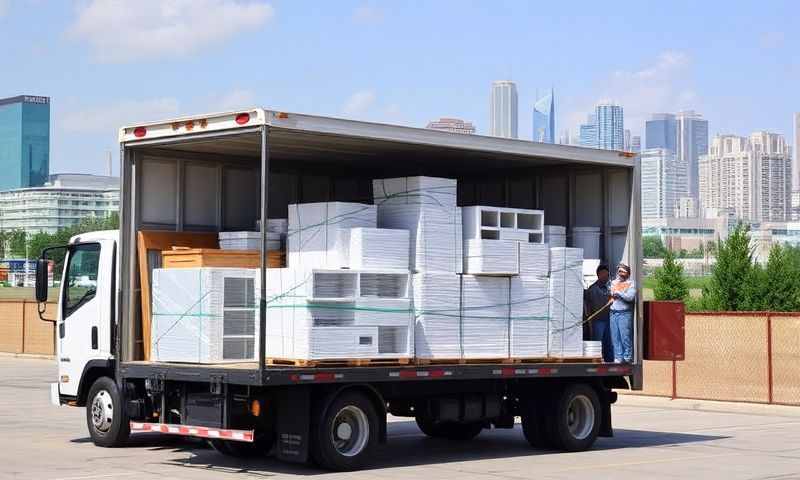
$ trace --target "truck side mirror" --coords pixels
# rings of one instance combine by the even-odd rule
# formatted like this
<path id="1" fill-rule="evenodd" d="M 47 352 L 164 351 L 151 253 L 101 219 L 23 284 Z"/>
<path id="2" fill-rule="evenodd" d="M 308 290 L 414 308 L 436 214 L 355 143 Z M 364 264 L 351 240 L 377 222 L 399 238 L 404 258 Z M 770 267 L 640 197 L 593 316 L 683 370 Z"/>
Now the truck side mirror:
<path id="1" fill-rule="evenodd" d="M 49 277 L 48 272 L 50 261 L 44 258 L 37 259 L 35 275 L 35 295 L 37 302 L 42 303 L 46 302 L 48 298 L 48 283 Z"/>

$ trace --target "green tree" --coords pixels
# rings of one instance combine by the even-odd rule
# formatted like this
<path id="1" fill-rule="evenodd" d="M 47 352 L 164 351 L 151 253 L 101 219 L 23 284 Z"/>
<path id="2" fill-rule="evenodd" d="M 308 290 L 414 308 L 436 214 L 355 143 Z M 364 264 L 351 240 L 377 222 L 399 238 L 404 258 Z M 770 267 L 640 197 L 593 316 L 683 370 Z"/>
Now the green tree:
<path id="1" fill-rule="evenodd" d="M 747 227 L 740 223 L 730 234 L 726 240 L 717 242 L 716 263 L 713 268 L 710 282 L 703 290 L 703 305 L 705 309 L 724 311 L 738 311 L 748 309 L 753 297 L 753 282 L 757 280 L 758 274 L 754 270 L 750 240 Z"/>
<path id="2" fill-rule="evenodd" d="M 800 310 L 800 255 L 795 248 L 777 244 L 772 246 L 764 272 L 763 281 L 759 284 L 763 301 L 761 309 L 765 310 L 787 312 Z"/>
<path id="3" fill-rule="evenodd" d="M 689 293 L 688 287 L 683 272 L 683 266 L 676 259 L 674 253 L 667 251 L 664 259 L 663 266 L 655 270 L 654 275 L 655 280 L 654 295 L 656 300 L 685 300 Z"/>
<path id="4" fill-rule="evenodd" d="M 650 235 L 642 237 L 642 245 L 644 258 L 663 258 L 667 250 L 659 236 Z"/>

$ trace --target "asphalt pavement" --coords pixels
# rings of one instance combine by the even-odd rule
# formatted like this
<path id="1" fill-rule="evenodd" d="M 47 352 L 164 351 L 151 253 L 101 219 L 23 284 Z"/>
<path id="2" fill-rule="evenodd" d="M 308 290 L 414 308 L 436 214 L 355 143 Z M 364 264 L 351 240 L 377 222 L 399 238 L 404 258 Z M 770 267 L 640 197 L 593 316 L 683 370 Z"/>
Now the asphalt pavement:
<path id="1" fill-rule="evenodd" d="M 53 479 L 57 480 L 154 479 L 344 478 L 351 479 L 515 479 L 689 479 L 800 479 L 800 407 L 781 407 L 670 400 L 624 395 L 614 409 L 615 438 L 599 439 L 593 450 L 579 453 L 563 453 L 533 450 L 524 439 L 520 429 L 485 431 L 470 443 L 456 443 L 425 437 L 411 421 L 393 418 L 389 427 L 389 439 L 369 469 L 351 473 L 331 473 L 302 465 L 283 463 L 271 458 L 243 461 L 222 456 L 199 441 L 151 434 L 135 434 L 130 447 L 115 449 L 96 448 L 88 437 L 83 408 L 50 406 L 47 385 L 57 377 L 54 361 L 0 357 L 0 479 Z"/>

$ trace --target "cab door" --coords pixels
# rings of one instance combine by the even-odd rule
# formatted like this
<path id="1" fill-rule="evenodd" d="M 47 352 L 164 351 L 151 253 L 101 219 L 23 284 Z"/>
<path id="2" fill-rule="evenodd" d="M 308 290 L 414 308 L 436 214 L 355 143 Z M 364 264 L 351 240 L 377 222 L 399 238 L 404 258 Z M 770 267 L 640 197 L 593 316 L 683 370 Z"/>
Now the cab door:
<path id="1" fill-rule="evenodd" d="M 112 273 L 110 266 L 111 250 L 107 242 L 100 241 L 75 244 L 70 246 L 63 276 L 57 329 L 58 341 L 59 391 L 61 395 L 77 396 L 81 378 L 84 368 L 89 361 L 98 358 L 107 359 L 110 355 L 110 312 Z"/>

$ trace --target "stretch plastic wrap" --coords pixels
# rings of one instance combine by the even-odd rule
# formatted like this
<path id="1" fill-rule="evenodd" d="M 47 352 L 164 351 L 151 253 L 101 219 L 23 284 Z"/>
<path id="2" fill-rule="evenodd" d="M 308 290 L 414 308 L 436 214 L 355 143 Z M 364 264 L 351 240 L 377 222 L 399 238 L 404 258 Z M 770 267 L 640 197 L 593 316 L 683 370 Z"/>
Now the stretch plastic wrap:
<path id="1" fill-rule="evenodd" d="M 464 240 L 464 273 L 478 275 L 515 275 L 519 273 L 520 262 L 519 253 L 520 243 L 515 241 L 495 240 Z"/>
<path id="2" fill-rule="evenodd" d="M 261 240 L 261 234 L 257 231 L 237 231 L 235 232 L 219 232 L 218 236 L 220 248 L 224 250 L 260 250 Z M 277 250 L 281 249 L 282 234 L 279 233 L 267 232 L 267 250 Z"/>
<path id="3" fill-rule="evenodd" d="M 535 276 L 520 276 L 510 277 L 511 304 L 510 308 L 511 322 L 511 356 L 517 358 L 539 358 L 546 357 L 548 352 L 549 283 L 548 279 Z"/>
<path id="4" fill-rule="evenodd" d="M 407 270 L 409 266 L 409 230 L 374 228 L 354 228 L 349 230 L 342 230 L 341 234 L 345 239 L 341 243 L 349 246 L 347 252 L 349 268 L 358 269 L 400 269 Z"/>
<path id="5" fill-rule="evenodd" d="M 378 215 L 378 226 L 383 228 L 409 230 L 409 268 L 416 272 L 450 272 L 459 273 L 463 271 L 463 243 L 461 209 L 456 206 L 456 180 L 430 177 L 403 177 L 399 178 L 373 180 L 373 193 Z"/>
<path id="6" fill-rule="evenodd" d="M 296 204 L 289 205 L 288 234 L 287 238 L 288 266 L 295 268 L 336 268 L 347 267 L 348 254 L 341 251 L 349 248 L 349 244 L 342 244 L 341 230 L 360 227 L 373 228 L 377 225 L 376 207 L 372 205 L 342 202 L 322 202 L 320 203 Z"/>
<path id="7" fill-rule="evenodd" d="M 510 305 L 509 278 L 484 276 L 462 275 L 462 298 L 461 302 L 463 357 L 468 359 L 473 358 L 507 358 L 509 354 L 509 327 Z"/>
<path id="8" fill-rule="evenodd" d="M 579 357 L 583 355 L 583 282 L 582 273 L 583 253 L 582 249 L 574 248 L 551 248 L 550 295 L 549 307 L 550 318 L 548 336 L 548 348 L 549 356 L 558 357 Z"/>
<path id="9" fill-rule="evenodd" d="M 151 352 L 155 361 L 172 362 L 213 363 L 255 360 L 258 350 L 258 298 L 259 286 L 258 269 L 217 268 L 186 268 L 182 269 L 154 269 L 152 287 L 153 308 L 152 315 L 152 337 Z"/>
<path id="10" fill-rule="evenodd" d="M 519 275 L 530 276 L 545 278 L 549 275 L 550 269 L 550 249 L 549 244 L 519 243 Z"/>
<path id="11" fill-rule="evenodd" d="M 545 225 L 544 230 L 544 241 L 549 244 L 551 248 L 562 248 L 566 247 L 566 229 L 564 226 L 556 225 Z"/>
<path id="12" fill-rule="evenodd" d="M 416 325 L 414 336 L 415 340 L 415 356 L 424 359 L 461 359 L 460 309 L 460 276 L 453 273 L 420 273 L 412 275 L 413 295 L 413 303 Z"/>

